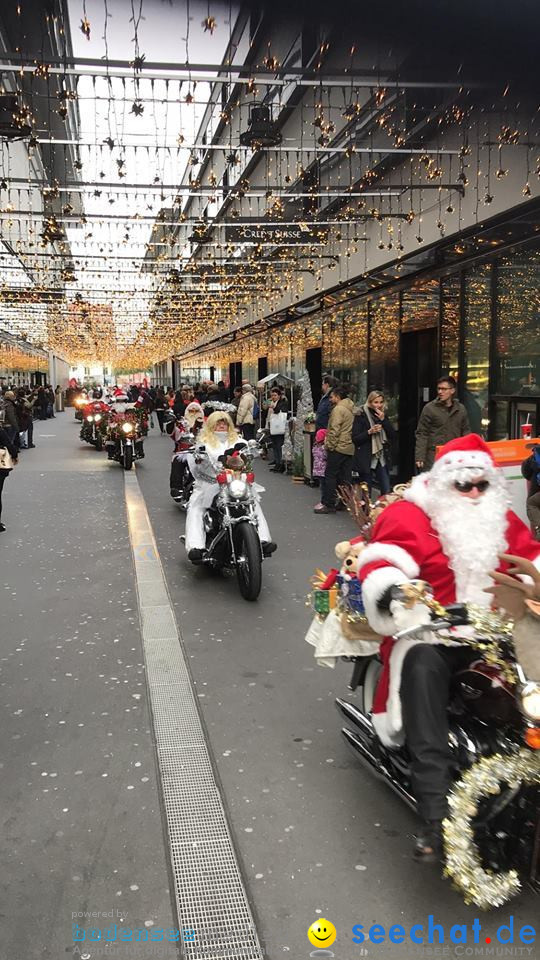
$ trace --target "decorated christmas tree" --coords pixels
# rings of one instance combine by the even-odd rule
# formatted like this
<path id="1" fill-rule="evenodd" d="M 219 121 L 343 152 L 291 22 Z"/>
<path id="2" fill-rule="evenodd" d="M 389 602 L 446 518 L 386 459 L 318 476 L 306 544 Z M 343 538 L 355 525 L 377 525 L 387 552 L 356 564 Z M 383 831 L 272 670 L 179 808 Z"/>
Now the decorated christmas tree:
<path id="1" fill-rule="evenodd" d="M 298 477 L 303 477 L 304 469 L 304 425 L 306 416 L 314 411 L 313 400 L 309 375 L 306 371 L 299 381 L 300 393 L 296 412 L 294 438 L 293 451 L 293 476 Z"/>

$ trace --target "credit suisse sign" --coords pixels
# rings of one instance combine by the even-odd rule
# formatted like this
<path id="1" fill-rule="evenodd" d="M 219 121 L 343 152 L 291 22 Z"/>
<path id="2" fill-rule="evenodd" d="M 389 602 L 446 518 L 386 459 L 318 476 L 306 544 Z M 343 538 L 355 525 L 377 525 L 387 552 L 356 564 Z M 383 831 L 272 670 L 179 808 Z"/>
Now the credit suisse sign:
<path id="1" fill-rule="evenodd" d="M 237 225 L 227 225 L 225 229 L 225 236 L 226 242 L 237 243 L 264 243 L 287 244 L 301 243 L 306 244 L 326 242 L 329 231 L 322 228 L 310 227 L 299 224 L 252 225 L 248 224 L 239 224 Z"/>

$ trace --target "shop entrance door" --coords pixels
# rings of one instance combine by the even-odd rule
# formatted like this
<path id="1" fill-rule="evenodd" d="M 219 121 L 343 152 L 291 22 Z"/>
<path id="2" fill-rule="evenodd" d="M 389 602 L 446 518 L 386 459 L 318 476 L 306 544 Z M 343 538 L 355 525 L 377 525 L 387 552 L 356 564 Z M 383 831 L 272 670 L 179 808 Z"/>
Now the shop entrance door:
<path id="1" fill-rule="evenodd" d="M 415 432 L 420 414 L 425 404 L 436 397 L 436 384 L 438 368 L 437 361 L 437 328 L 428 329 L 400 334 L 400 367 L 399 430 L 398 476 L 400 481 L 407 481 L 414 475 L 415 469 L 414 451 L 415 447 Z"/>
<path id="2" fill-rule="evenodd" d="M 257 380 L 259 381 L 264 378 L 268 375 L 268 356 L 258 357 L 258 369 Z"/>
<path id="3" fill-rule="evenodd" d="M 232 397 L 234 388 L 237 386 L 241 386 L 242 382 L 242 362 L 234 362 L 229 364 L 229 378 L 230 396 Z"/>
<path id="4" fill-rule="evenodd" d="M 316 409 L 321 396 L 322 372 L 322 348 L 310 348 L 306 350 L 306 369 L 309 375 L 314 407 Z"/>

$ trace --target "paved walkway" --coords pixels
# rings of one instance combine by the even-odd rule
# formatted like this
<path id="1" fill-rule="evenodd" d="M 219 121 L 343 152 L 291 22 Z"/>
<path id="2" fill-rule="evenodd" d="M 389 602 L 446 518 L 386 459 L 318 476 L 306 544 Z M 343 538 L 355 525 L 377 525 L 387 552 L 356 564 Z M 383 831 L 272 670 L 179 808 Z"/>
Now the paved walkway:
<path id="1" fill-rule="evenodd" d="M 114 919 L 135 928 L 174 928 L 178 924 L 152 728 L 121 468 L 79 441 L 71 410 L 36 427 L 38 449 L 26 452 L 5 486 L 5 532 L 0 540 L 0 656 L 2 696 L 1 864 L 2 957 L 18 960 L 100 955 L 96 943 L 73 954 L 72 913 L 114 910 Z M 333 697 L 347 694 L 348 667 L 340 663 L 334 672 L 316 667 L 303 638 L 310 618 L 304 600 L 314 568 L 333 565 L 333 544 L 351 533 L 347 516 L 313 516 L 314 492 L 258 465 L 258 477 L 268 488 L 263 502 L 279 551 L 263 568 L 264 589 L 257 604 L 243 602 L 234 582 L 188 564 L 179 539 L 185 520 L 167 494 L 171 441 L 153 433 L 146 444 L 147 457 L 136 469 L 166 578 L 257 929 L 268 958 L 310 956 L 305 930 L 318 915 L 332 920 L 339 934 L 332 951 L 343 960 L 367 955 L 351 942 L 352 924 L 423 923 L 431 912 L 448 932 L 454 923 L 471 923 L 478 911 L 468 909 L 434 869 L 411 864 L 410 839 L 416 820 L 389 790 L 363 771 L 342 740 Z M 536 921 L 537 903 L 526 893 L 517 902 L 481 921 L 491 933 L 513 913 L 516 927 Z M 156 943 L 141 953 L 117 945 L 106 954 L 126 960 L 177 955 L 175 947 Z M 399 947 L 382 944 L 369 952 L 383 960 L 395 956 Z M 84 927 L 104 926 L 104 921 L 77 918 Z M 213 954 L 235 960 L 243 955 L 225 950 Z"/>

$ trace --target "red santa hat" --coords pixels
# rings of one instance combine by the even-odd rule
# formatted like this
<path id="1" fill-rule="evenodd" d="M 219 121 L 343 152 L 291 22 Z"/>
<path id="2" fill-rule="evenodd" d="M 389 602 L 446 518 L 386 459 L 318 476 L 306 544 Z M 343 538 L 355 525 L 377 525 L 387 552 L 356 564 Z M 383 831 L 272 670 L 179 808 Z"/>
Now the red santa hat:
<path id="1" fill-rule="evenodd" d="M 452 472 L 461 468 L 474 468 L 481 472 L 487 472 L 492 473 L 496 466 L 496 462 L 488 445 L 479 435 L 473 433 L 450 441 L 441 447 L 436 456 L 434 465 L 431 472 L 438 475 L 448 472 Z"/>

